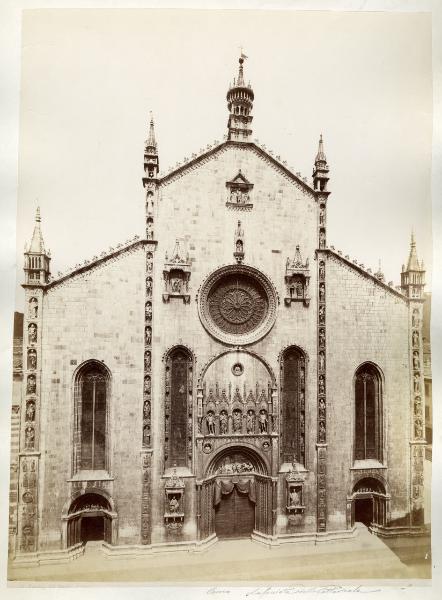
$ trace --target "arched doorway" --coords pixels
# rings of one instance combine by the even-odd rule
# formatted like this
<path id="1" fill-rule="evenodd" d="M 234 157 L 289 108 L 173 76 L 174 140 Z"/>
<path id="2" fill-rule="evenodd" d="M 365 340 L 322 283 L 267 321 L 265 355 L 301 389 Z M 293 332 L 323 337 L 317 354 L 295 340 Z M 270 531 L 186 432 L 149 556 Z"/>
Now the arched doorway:
<path id="1" fill-rule="evenodd" d="M 90 541 L 104 541 L 108 543 L 112 543 L 112 520 L 115 516 L 111 509 L 109 501 L 102 495 L 95 493 L 85 493 L 73 501 L 69 510 L 67 518 L 67 547 L 80 543 L 86 543 Z"/>
<path id="2" fill-rule="evenodd" d="M 205 478 L 200 487 L 199 500 L 201 508 L 200 529 L 200 535 L 202 539 L 215 535 L 220 539 L 246 537 L 250 537 L 255 531 L 268 536 L 272 533 L 272 511 L 273 491 L 271 478 L 267 475 L 268 469 L 263 459 L 254 449 L 244 446 L 223 447 L 208 465 Z"/>
<path id="3" fill-rule="evenodd" d="M 351 499 L 352 505 L 353 524 L 358 522 L 363 524 L 367 527 L 378 526 L 384 526 L 386 521 L 386 505 L 388 497 L 386 493 L 384 484 L 379 480 L 373 477 L 366 477 L 359 480 L 354 486 Z"/>

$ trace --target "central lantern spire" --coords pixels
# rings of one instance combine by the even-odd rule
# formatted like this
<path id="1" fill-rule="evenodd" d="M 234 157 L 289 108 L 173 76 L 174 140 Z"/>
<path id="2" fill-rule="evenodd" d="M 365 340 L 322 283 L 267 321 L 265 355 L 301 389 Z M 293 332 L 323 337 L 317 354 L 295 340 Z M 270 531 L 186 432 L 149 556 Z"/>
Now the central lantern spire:
<path id="1" fill-rule="evenodd" d="M 247 57 L 241 52 L 239 60 L 239 72 L 236 81 L 234 80 L 227 93 L 227 100 L 229 113 L 228 126 L 228 140 L 247 142 L 252 134 L 250 126 L 253 118 L 251 112 L 253 106 L 254 94 L 249 82 L 246 86 L 244 79 L 243 65 L 244 61 Z"/>

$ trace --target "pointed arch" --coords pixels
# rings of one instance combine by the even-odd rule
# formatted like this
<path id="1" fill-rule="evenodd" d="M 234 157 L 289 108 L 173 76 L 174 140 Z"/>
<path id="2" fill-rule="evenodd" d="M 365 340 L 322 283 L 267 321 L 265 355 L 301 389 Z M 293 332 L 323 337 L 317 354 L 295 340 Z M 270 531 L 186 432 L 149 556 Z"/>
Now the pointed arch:
<path id="1" fill-rule="evenodd" d="M 306 357 L 304 352 L 297 346 L 292 345 L 285 349 L 280 357 L 281 415 L 281 462 L 290 462 L 295 461 L 301 465 L 305 465 L 305 397 L 306 373 Z"/>
<path id="2" fill-rule="evenodd" d="M 73 451 L 73 470 L 74 474 L 80 471 L 89 470 L 109 470 L 109 408 L 111 375 L 106 366 L 100 361 L 91 359 L 79 366 L 74 376 L 74 428 Z"/>
<path id="3" fill-rule="evenodd" d="M 192 446 L 193 424 L 192 420 L 193 394 L 193 356 L 189 349 L 182 345 L 178 345 L 169 350 L 165 358 L 165 434 L 164 455 L 165 468 L 175 466 L 186 466 L 191 467 L 192 457 Z"/>
<path id="4" fill-rule="evenodd" d="M 370 362 L 366 362 L 359 366 L 354 376 L 354 417 L 355 421 L 354 434 L 354 460 L 366 460 L 371 459 L 383 462 L 383 381 L 382 374 L 378 366 Z"/>

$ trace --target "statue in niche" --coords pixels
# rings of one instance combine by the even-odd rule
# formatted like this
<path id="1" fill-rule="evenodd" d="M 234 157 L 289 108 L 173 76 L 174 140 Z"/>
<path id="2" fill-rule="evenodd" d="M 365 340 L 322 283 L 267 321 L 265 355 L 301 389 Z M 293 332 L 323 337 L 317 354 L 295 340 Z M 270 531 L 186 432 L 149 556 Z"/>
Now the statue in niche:
<path id="1" fill-rule="evenodd" d="M 206 419 L 207 427 L 207 431 L 209 435 L 215 435 L 215 420 L 213 411 L 209 411 L 207 414 Z"/>
<path id="2" fill-rule="evenodd" d="M 147 265 L 147 271 L 148 273 L 152 273 L 153 268 L 153 264 L 151 258 L 150 260 L 148 256 Z"/>
<path id="3" fill-rule="evenodd" d="M 413 331 L 412 338 L 412 342 L 414 347 L 418 346 L 419 344 L 419 335 L 417 331 Z"/>
<path id="4" fill-rule="evenodd" d="M 173 278 L 171 282 L 171 288 L 173 293 L 181 293 L 182 285 L 182 280 L 179 278 Z"/>
<path id="5" fill-rule="evenodd" d="M 147 326 L 145 329 L 145 341 L 146 345 L 151 345 L 151 327 Z"/>
<path id="6" fill-rule="evenodd" d="M 36 350 L 30 349 L 32 350 L 28 350 L 28 368 L 31 369 L 36 369 L 37 363 L 37 357 Z"/>
<path id="7" fill-rule="evenodd" d="M 34 421 L 35 417 L 35 403 L 33 402 L 29 402 L 27 403 L 26 412 L 26 421 Z"/>
<path id="8" fill-rule="evenodd" d="M 243 251 L 243 245 L 241 240 L 237 240 L 236 245 L 236 252 L 238 253 L 242 253 Z"/>
<path id="9" fill-rule="evenodd" d="M 325 380 L 324 375 L 320 375 L 319 378 L 319 394 L 325 394 Z"/>
<path id="10" fill-rule="evenodd" d="M 148 219 L 147 223 L 146 232 L 147 238 L 148 240 L 152 240 L 153 238 L 153 223 L 151 219 Z"/>
<path id="11" fill-rule="evenodd" d="M 416 419 L 415 424 L 415 437 L 417 438 L 421 438 L 423 434 L 423 430 L 422 423 L 421 419 Z"/>
<path id="12" fill-rule="evenodd" d="M 232 414 L 233 420 L 233 431 L 236 433 L 241 432 L 242 426 L 242 415 L 240 410 L 239 409 L 235 409 Z"/>
<path id="13" fill-rule="evenodd" d="M 147 278 L 146 281 L 146 296 L 150 298 L 152 294 L 152 280 L 151 278 Z"/>
<path id="14" fill-rule="evenodd" d="M 29 426 L 25 428 L 25 446 L 27 449 L 31 449 L 34 447 L 35 437 L 35 432 L 33 427 Z"/>
<path id="15" fill-rule="evenodd" d="M 319 298 L 321 302 L 324 302 L 325 300 L 325 284 L 323 283 L 321 283 L 319 289 Z"/>
<path id="16" fill-rule="evenodd" d="M 267 433 L 268 431 L 268 422 L 267 413 L 265 409 L 261 409 L 259 413 L 259 419 L 258 417 L 259 427 L 259 432 L 262 433 Z"/>
<path id="17" fill-rule="evenodd" d="M 319 270 L 319 277 L 320 279 L 324 279 L 325 277 L 325 264 L 322 260 L 320 263 Z"/>
<path id="18" fill-rule="evenodd" d="M 303 285 L 301 281 L 298 281 L 296 284 L 296 295 L 298 298 L 302 298 L 304 294 Z"/>
<path id="19" fill-rule="evenodd" d="M 150 422 L 143 426 L 143 445 L 150 445 Z"/>
<path id="20" fill-rule="evenodd" d="M 152 307 L 151 302 L 146 302 L 145 309 L 145 317 L 147 321 L 150 321 L 152 317 Z"/>
<path id="21" fill-rule="evenodd" d="M 230 198 L 230 202 L 235 203 L 239 202 L 238 197 L 238 190 L 234 189 L 231 190 Z"/>
<path id="22" fill-rule="evenodd" d="M 326 430 L 325 425 L 323 421 L 320 421 L 319 426 L 319 441 L 320 443 L 324 443 L 325 442 Z"/>
<path id="23" fill-rule="evenodd" d="M 320 398 L 319 401 L 319 408 L 321 411 L 325 411 L 326 405 L 324 398 Z"/>
<path id="24" fill-rule="evenodd" d="M 321 328 L 319 331 L 319 343 L 320 347 L 324 347 L 325 345 L 325 330 Z"/>
<path id="25" fill-rule="evenodd" d="M 38 303 L 37 299 L 34 297 L 30 299 L 29 304 L 29 316 L 32 318 L 37 318 L 38 316 Z"/>
<path id="26" fill-rule="evenodd" d="M 255 416 L 254 411 L 250 409 L 247 413 L 246 422 L 246 430 L 247 434 L 254 433 L 255 425 Z"/>
<path id="27" fill-rule="evenodd" d="M 416 309 L 413 310 L 412 319 L 412 326 L 416 328 L 419 328 L 420 322 L 419 315 L 419 311 Z"/>
<path id="28" fill-rule="evenodd" d="M 422 407 L 420 402 L 415 402 L 414 409 L 414 411 L 415 415 L 420 416 L 422 415 Z"/>
<path id="29" fill-rule="evenodd" d="M 176 496 L 174 495 L 170 497 L 169 502 L 169 512 L 173 513 L 178 512 L 179 508 L 179 502 Z"/>
<path id="30" fill-rule="evenodd" d="M 420 389 L 420 375 L 417 373 L 415 373 L 414 378 L 414 391 L 415 393 L 419 393 Z"/>
<path id="31" fill-rule="evenodd" d="M 319 236 L 319 247 L 322 248 L 320 249 L 325 248 L 325 243 L 326 239 L 325 232 L 321 230 Z"/>
<path id="32" fill-rule="evenodd" d="M 322 325 L 325 321 L 325 306 L 323 305 L 322 304 L 319 308 L 319 321 Z"/>
<path id="33" fill-rule="evenodd" d="M 34 375 L 30 375 L 28 376 L 27 385 L 27 393 L 30 394 L 34 394 L 36 391 L 36 379 Z"/>
<path id="34" fill-rule="evenodd" d="M 28 327 L 28 338 L 30 343 L 36 343 L 37 339 L 37 326 L 33 323 L 31 323 Z"/>
<path id="35" fill-rule="evenodd" d="M 324 371 L 325 369 L 325 354 L 322 350 L 319 354 L 319 369 L 320 371 Z"/>
<path id="36" fill-rule="evenodd" d="M 150 401 L 146 400 L 144 403 L 143 408 L 143 415 L 144 419 L 150 418 L 150 414 L 151 408 Z"/>
<path id="37" fill-rule="evenodd" d="M 319 222 L 322 226 L 324 224 L 325 218 L 325 209 L 321 207 L 319 215 Z"/>
<path id="38" fill-rule="evenodd" d="M 420 368 L 420 364 L 419 355 L 417 351 L 416 350 L 413 354 L 413 367 L 415 370 L 419 370 Z"/>
<path id="39" fill-rule="evenodd" d="M 146 377 L 144 381 L 144 392 L 150 394 L 151 390 L 151 381 L 150 377 Z"/>
<path id="40" fill-rule="evenodd" d="M 300 504 L 300 496 L 296 489 L 297 488 L 291 488 L 289 495 L 289 506 L 292 507 L 299 506 Z"/>
<path id="41" fill-rule="evenodd" d="M 219 418 L 220 430 L 220 434 L 224 435 L 227 434 L 228 428 L 228 416 L 226 410 L 222 410 L 220 413 Z"/>
<path id="42" fill-rule="evenodd" d="M 148 352 L 145 352 L 144 365 L 145 369 L 147 370 L 151 368 L 151 355 L 150 351 L 146 351 Z"/>

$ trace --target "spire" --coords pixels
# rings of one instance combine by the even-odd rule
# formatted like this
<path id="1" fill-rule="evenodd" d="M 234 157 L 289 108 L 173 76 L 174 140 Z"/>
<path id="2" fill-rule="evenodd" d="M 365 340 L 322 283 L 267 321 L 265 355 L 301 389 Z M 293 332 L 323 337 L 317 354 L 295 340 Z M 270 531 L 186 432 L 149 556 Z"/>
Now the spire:
<path id="1" fill-rule="evenodd" d="M 146 142 L 146 149 L 152 149 L 156 151 L 157 150 L 157 146 L 155 137 L 154 122 L 152 112 L 150 112 L 150 120 L 149 133 L 148 138 Z"/>
<path id="2" fill-rule="evenodd" d="M 318 152 L 315 159 L 315 165 L 316 165 L 321 162 L 326 163 L 326 157 L 324 152 L 323 137 L 321 132 L 319 141 Z"/>
<path id="3" fill-rule="evenodd" d="M 239 60 L 239 68 L 237 80 L 234 79 L 233 84 L 229 89 L 227 95 L 227 100 L 229 113 L 228 126 L 228 140 L 244 142 L 248 141 L 252 133 L 250 126 L 253 119 L 251 113 L 253 106 L 254 94 L 250 84 L 246 85 L 244 78 L 244 69 L 243 67 L 244 61 L 247 57 L 241 52 Z"/>
<path id="4" fill-rule="evenodd" d="M 145 143 L 144 158 L 144 171 L 148 178 L 153 179 L 158 175 L 159 169 L 159 164 L 157 142 L 156 143 L 154 124 L 152 113 L 150 113 L 150 122 L 149 127 L 148 138 Z M 145 185 L 145 178 L 143 178 L 143 184 Z"/>
<path id="5" fill-rule="evenodd" d="M 386 281 L 385 280 L 385 277 L 383 271 L 382 273 L 381 261 L 379 258 L 379 263 L 378 270 L 374 275 L 376 278 L 382 282 Z"/>
<path id="6" fill-rule="evenodd" d="M 28 251 L 32 253 L 44 253 L 45 251 L 44 242 L 42 234 L 40 225 L 41 221 L 40 211 L 40 207 L 37 207 L 36 212 L 35 220 L 35 224 L 32 238 L 29 249 Z"/>
<path id="7" fill-rule="evenodd" d="M 41 224 L 40 208 L 38 207 L 36 211 L 34 231 L 29 248 L 25 248 L 24 257 L 25 255 L 25 264 L 24 268 L 25 274 L 25 283 L 34 286 L 40 286 L 49 282 L 50 272 L 50 252 L 45 250 L 45 246 L 41 230 Z"/>
<path id="8" fill-rule="evenodd" d="M 417 252 L 414 233 L 412 230 L 409 255 L 406 267 L 403 264 L 401 275 L 401 288 L 403 293 L 410 298 L 422 298 L 423 294 L 423 289 L 425 284 L 424 277 L 425 271 L 423 261 L 419 262 Z"/>
<path id="9" fill-rule="evenodd" d="M 329 170 L 326 157 L 324 150 L 324 145 L 322 133 L 321 132 L 318 147 L 318 151 L 315 159 L 313 173 L 313 179 L 314 189 L 317 191 L 324 192 L 328 194 L 327 189 L 327 184 L 329 180 L 328 174 Z"/>
<path id="10" fill-rule="evenodd" d="M 418 259 L 417 255 L 415 238 L 413 230 L 412 230 L 411 234 L 410 251 L 407 266 L 407 271 L 419 271 L 421 270 Z"/>

